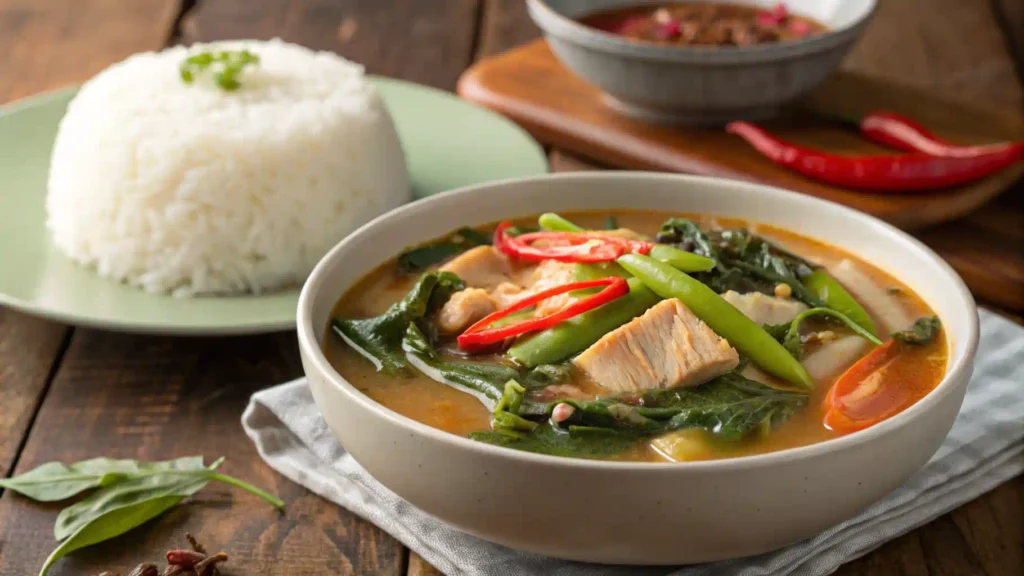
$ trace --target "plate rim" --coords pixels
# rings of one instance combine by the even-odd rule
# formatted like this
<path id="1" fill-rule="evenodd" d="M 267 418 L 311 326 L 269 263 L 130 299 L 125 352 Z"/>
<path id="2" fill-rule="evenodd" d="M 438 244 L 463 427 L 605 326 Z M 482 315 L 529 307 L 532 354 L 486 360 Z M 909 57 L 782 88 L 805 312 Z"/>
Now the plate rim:
<path id="1" fill-rule="evenodd" d="M 296 329 L 297 305 L 302 285 L 282 291 L 271 292 L 266 295 L 280 295 L 293 292 L 296 305 L 288 319 L 246 320 L 232 324 L 158 323 L 135 319 L 112 319 L 58 309 L 0 291 L 0 307 L 78 328 L 98 329 L 130 334 L 192 337 L 254 335 L 288 331 Z M 530 146 L 530 151 L 544 171 L 529 175 L 551 174 L 551 166 L 541 144 L 524 128 L 500 113 L 460 97 L 456 93 L 410 81 L 367 73 L 366 77 L 370 82 L 394 85 L 457 101 L 461 105 L 483 112 L 491 119 L 503 124 Z M 84 83 L 73 83 L 24 96 L 0 105 L 0 119 L 49 105 L 78 91 Z M 151 293 L 136 287 L 128 287 L 153 298 L 175 298 L 171 295 Z M 246 298 L 246 296 L 213 296 L 201 297 L 213 300 L 219 298 Z M 125 285 L 109 279 L 103 279 L 113 286 L 125 287 Z M 420 200 L 414 199 L 409 204 Z"/>

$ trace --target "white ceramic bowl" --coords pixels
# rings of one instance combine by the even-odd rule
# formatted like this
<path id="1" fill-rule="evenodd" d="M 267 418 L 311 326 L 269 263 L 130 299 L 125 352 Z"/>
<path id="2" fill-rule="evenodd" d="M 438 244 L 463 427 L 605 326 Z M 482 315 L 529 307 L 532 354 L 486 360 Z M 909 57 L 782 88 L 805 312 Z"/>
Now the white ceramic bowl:
<path id="1" fill-rule="evenodd" d="M 365 225 L 334 248 L 315 269 L 303 289 L 298 307 L 298 335 L 305 373 L 322 414 L 350 454 L 379 481 L 417 507 L 468 533 L 508 546 L 569 559 L 607 563 L 674 564 L 710 561 L 766 552 L 813 535 L 857 513 L 901 484 L 930 458 L 949 431 L 964 398 L 978 338 L 977 313 L 971 295 L 954 270 L 921 243 L 886 223 L 833 203 L 761 185 L 680 175 L 617 172 L 554 175 L 484 184 L 439 195 L 404 206 Z M 410 245 L 436 238 L 464 225 L 476 225 L 549 211 L 610 210 L 623 208 L 710 213 L 774 224 L 842 247 L 894 274 L 915 290 L 941 317 L 951 345 L 947 376 L 931 394 L 901 414 L 872 428 L 824 443 L 768 454 L 716 461 L 670 464 L 602 462 L 537 455 L 478 443 L 428 427 L 389 410 L 363 395 L 332 368 L 322 352 L 321 341 L 337 298 L 365 274 Z"/>
<path id="2" fill-rule="evenodd" d="M 781 105 L 806 93 L 822 82 L 837 66 L 867 24 L 877 0 L 786 0 L 785 4 L 793 13 L 814 18 L 829 27 L 829 32 L 798 41 L 771 43 L 747 47 L 673 47 L 633 41 L 585 26 L 575 20 L 600 10 L 622 6 L 665 3 L 661 0 L 528 0 L 529 14 L 544 33 L 555 54 L 566 67 L 605 92 L 612 106 L 634 117 L 660 123 L 714 124 L 740 119 L 757 119 L 774 115 Z M 776 5 L 779 0 L 709 0 L 713 2 L 740 3 L 766 8 Z"/>

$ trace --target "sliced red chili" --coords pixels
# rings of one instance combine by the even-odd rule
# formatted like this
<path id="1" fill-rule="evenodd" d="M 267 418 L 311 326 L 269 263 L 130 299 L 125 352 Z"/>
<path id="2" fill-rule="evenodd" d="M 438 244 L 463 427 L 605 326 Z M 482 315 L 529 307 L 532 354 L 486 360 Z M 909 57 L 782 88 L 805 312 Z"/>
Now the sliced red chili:
<path id="1" fill-rule="evenodd" d="M 593 232 L 536 232 L 523 234 L 514 237 L 507 235 L 507 230 L 512 224 L 508 222 L 503 222 L 495 229 L 494 246 L 507 255 L 530 261 L 554 260 L 558 261 L 587 263 L 612 261 L 626 253 L 636 253 L 647 254 L 654 245 L 648 242 Z"/>
<path id="2" fill-rule="evenodd" d="M 757 125 L 746 122 L 731 122 L 726 130 L 743 138 L 759 152 L 777 164 L 798 172 L 812 179 L 846 188 L 879 191 L 911 191 L 936 189 L 968 183 L 993 174 L 1024 158 L 1024 144 L 997 148 L 972 156 L 936 156 L 919 152 L 899 155 L 844 157 L 809 148 L 798 146 L 776 137 Z"/>
<path id="3" fill-rule="evenodd" d="M 572 283 L 547 289 L 520 300 L 512 305 L 489 315 L 472 325 L 457 338 L 459 348 L 468 352 L 482 349 L 512 337 L 545 329 L 614 300 L 629 292 L 628 282 L 620 276 Z M 602 286 L 606 287 L 599 292 L 571 303 L 551 314 L 493 328 L 487 327 L 513 313 L 535 305 L 548 298 L 573 291 Z"/>

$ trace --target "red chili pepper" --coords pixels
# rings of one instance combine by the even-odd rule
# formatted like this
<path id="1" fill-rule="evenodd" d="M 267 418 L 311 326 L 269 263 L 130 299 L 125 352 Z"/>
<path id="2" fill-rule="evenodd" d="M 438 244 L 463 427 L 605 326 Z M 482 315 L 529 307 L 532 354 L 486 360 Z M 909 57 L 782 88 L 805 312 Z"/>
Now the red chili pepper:
<path id="1" fill-rule="evenodd" d="M 948 187 L 967 183 L 985 177 L 1005 168 L 1024 157 L 1024 148 L 1004 148 L 974 156 L 937 156 L 921 153 L 897 155 L 846 157 L 795 145 L 774 136 L 755 124 L 744 122 L 732 122 L 726 126 L 727 131 L 743 138 L 757 150 L 777 164 L 789 168 L 815 180 L 847 188 L 880 191 L 916 191 Z"/>
<path id="2" fill-rule="evenodd" d="M 565 262 L 603 262 L 612 261 L 626 253 L 648 254 L 653 245 L 647 242 L 593 232 L 537 232 L 522 234 L 515 237 L 507 235 L 507 230 L 512 224 L 508 222 L 503 222 L 496 229 L 494 235 L 494 246 L 505 254 L 521 259 L 532 261 L 553 260 Z M 537 242 L 543 243 L 538 246 L 532 244 Z"/>
<path id="3" fill-rule="evenodd" d="M 571 283 L 541 291 L 487 316 L 471 326 L 457 338 L 459 348 L 469 353 L 503 341 L 508 338 L 545 329 L 614 300 L 629 292 L 628 282 L 620 277 L 610 277 L 595 280 Z M 601 286 L 606 287 L 596 294 L 581 299 L 567 305 L 557 311 L 547 315 L 493 328 L 487 327 L 513 313 L 534 305 L 548 298 L 568 292 Z"/>
<path id="4" fill-rule="evenodd" d="M 922 125 L 910 119 L 891 112 L 877 111 L 866 114 L 859 122 L 860 132 L 867 138 L 884 146 L 908 152 L 919 152 L 935 156 L 954 157 L 977 157 L 1009 149 L 1024 150 L 1024 142 L 1010 142 L 987 145 L 967 146 L 956 145 L 935 135 Z"/>

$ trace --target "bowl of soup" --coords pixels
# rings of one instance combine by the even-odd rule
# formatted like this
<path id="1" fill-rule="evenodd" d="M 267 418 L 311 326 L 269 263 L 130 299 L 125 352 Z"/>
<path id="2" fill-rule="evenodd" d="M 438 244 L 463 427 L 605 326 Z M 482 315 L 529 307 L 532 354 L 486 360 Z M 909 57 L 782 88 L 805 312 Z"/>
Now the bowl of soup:
<path id="1" fill-rule="evenodd" d="M 378 480 L 411 504 L 465 532 L 514 548 L 579 561 L 633 564 L 680 564 L 760 554 L 802 540 L 853 516 L 900 485 L 930 458 L 950 430 L 965 394 L 978 338 L 977 314 L 971 295 L 953 269 L 918 241 L 877 219 L 829 202 L 756 184 L 669 174 L 616 172 L 549 176 L 484 184 L 421 200 L 376 219 L 345 239 L 320 262 L 303 288 L 298 311 L 298 335 L 305 373 L 321 414 L 350 454 Z"/>
<path id="2" fill-rule="evenodd" d="M 775 115 L 781 106 L 809 92 L 831 74 L 866 26 L 875 7 L 875 0 L 849 0 L 842 2 L 747 0 L 672 2 L 644 0 L 527 0 L 530 15 L 543 31 L 555 55 L 567 69 L 603 90 L 607 105 L 632 117 L 663 124 L 718 124 L 736 120 L 755 120 Z"/>

